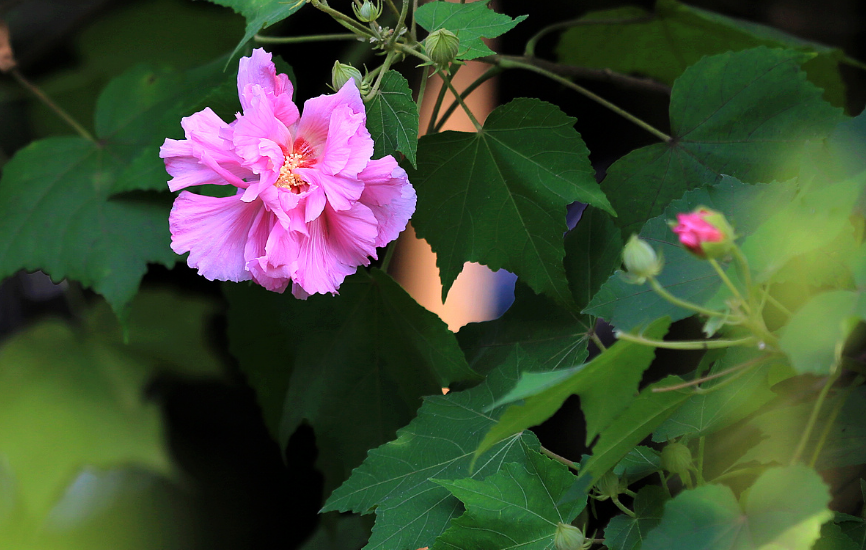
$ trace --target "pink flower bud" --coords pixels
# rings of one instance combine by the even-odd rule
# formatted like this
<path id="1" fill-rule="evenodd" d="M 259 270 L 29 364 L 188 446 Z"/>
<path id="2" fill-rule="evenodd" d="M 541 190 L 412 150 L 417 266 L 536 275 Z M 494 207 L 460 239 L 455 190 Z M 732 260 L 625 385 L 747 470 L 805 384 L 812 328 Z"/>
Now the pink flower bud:
<path id="1" fill-rule="evenodd" d="M 724 216 L 720 213 L 704 207 L 698 207 L 694 212 L 686 214 L 677 214 L 677 224 L 671 223 L 673 232 L 677 234 L 681 243 L 691 252 L 700 258 L 715 258 L 727 254 L 733 245 L 734 233 Z"/>

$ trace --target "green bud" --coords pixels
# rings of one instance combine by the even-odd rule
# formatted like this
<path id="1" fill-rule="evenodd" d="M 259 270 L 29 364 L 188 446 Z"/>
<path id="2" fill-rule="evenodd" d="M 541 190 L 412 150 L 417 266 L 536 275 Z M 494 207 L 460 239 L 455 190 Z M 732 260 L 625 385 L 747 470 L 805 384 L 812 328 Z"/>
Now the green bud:
<path id="1" fill-rule="evenodd" d="M 687 475 L 692 466 L 692 456 L 690 451 L 687 446 L 678 442 L 670 443 L 662 450 L 661 457 L 661 465 L 663 469 L 673 474 L 678 474 L 681 478 Z"/>
<path id="2" fill-rule="evenodd" d="M 424 43 L 425 48 L 428 54 L 435 64 L 442 66 L 454 60 L 459 51 L 459 39 L 455 34 L 445 29 L 438 29 L 428 35 Z"/>
<path id="3" fill-rule="evenodd" d="M 563 523 L 558 523 L 554 541 L 557 550 L 581 550 L 585 541 L 585 535 L 579 528 Z"/>
<path id="4" fill-rule="evenodd" d="M 338 61 L 336 61 L 332 69 L 332 86 L 335 91 L 339 91 L 349 80 L 354 80 L 357 88 L 361 90 L 363 83 L 363 78 L 359 70 L 348 64 L 343 64 Z"/>
<path id="5" fill-rule="evenodd" d="M 360 21 L 365 23 L 369 23 L 377 20 L 382 12 L 382 6 L 381 1 L 377 1 L 376 6 L 368 0 L 364 0 L 360 6 L 360 7 L 356 4 L 352 5 L 356 18 Z"/>
<path id="6" fill-rule="evenodd" d="M 596 500 L 606 500 L 618 496 L 622 491 L 620 480 L 617 475 L 611 471 L 607 471 L 598 481 L 595 488 L 599 495 Z"/>
<path id="7" fill-rule="evenodd" d="M 663 262 L 658 256 L 650 244 L 633 234 L 623 249 L 623 264 L 633 282 L 637 284 L 642 284 L 647 278 L 657 276 L 662 270 Z"/>

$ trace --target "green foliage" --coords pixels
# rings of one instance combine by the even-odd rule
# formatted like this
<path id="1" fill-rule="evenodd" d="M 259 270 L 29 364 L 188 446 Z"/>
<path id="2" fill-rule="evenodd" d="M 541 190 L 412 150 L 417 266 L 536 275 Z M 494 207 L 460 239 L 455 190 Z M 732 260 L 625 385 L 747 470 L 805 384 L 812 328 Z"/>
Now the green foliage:
<path id="1" fill-rule="evenodd" d="M 468 367 L 454 337 L 440 319 L 417 304 L 387 274 L 376 270 L 358 273 L 344 282 L 339 296 L 314 296 L 303 302 L 288 294 L 278 297 L 256 286 L 227 284 L 224 289 L 230 303 L 229 318 L 230 346 L 257 392 L 270 430 L 282 447 L 303 420 L 313 426 L 321 450 L 319 466 L 326 474 L 329 489 L 343 480 L 366 456 L 367 450 L 393 439 L 396 429 L 411 421 L 424 395 L 441 393 L 441 387 L 478 378 Z M 303 338 L 284 339 L 283 334 L 303 334 Z"/>
<path id="2" fill-rule="evenodd" d="M 577 310 L 585 308 L 611 274 L 621 263 L 623 241 L 620 230 L 616 227 L 613 219 L 603 211 L 587 207 L 582 214 L 581 219 L 576 228 L 569 232 L 565 239 L 566 258 L 564 262 L 569 284 Z"/>
<path id="3" fill-rule="evenodd" d="M 459 513 L 460 502 L 444 488 L 436 484 L 432 479 L 455 480 L 467 478 L 482 479 L 497 472 L 507 463 L 525 464 L 529 459 L 527 454 L 539 445 L 531 433 L 518 434 L 498 444 L 476 461 L 474 469 L 470 468 L 474 452 L 483 436 L 502 414 L 504 407 L 488 410 L 491 405 L 514 385 L 519 374 L 515 364 L 508 364 L 490 373 L 483 383 L 473 389 L 426 398 L 416 418 L 407 426 L 398 431 L 398 439 L 370 451 L 364 463 L 353 471 L 351 477 L 330 496 L 322 511 L 353 511 L 365 514 L 375 510 L 376 522 L 369 542 L 365 548 L 369 550 L 388 547 L 413 548 L 429 547 L 449 526 L 451 519 Z"/>
<path id="4" fill-rule="evenodd" d="M 477 133 L 447 132 L 421 138 L 417 171 L 409 171 L 418 194 L 418 207 L 412 221 L 417 234 L 428 241 L 437 256 L 444 298 L 466 261 L 479 261 L 494 270 L 504 268 L 515 273 L 538 293 L 545 292 L 562 304 L 569 305 L 572 301 L 562 265 L 564 254 L 562 235 L 565 231 L 565 206 L 579 200 L 613 212 L 595 180 L 585 144 L 573 127 L 574 121 L 553 105 L 533 99 L 518 99 L 494 110 L 488 117 L 483 129 Z"/>
<path id="5" fill-rule="evenodd" d="M 661 213 L 668 203 L 690 189 L 716 183 L 723 173 L 747 182 L 766 182 L 790 178 L 796 173 L 799 148 L 805 141 L 823 139 L 841 119 L 841 112 L 821 99 L 821 90 L 806 80 L 799 66 L 806 54 L 788 50 L 760 48 L 705 57 L 687 69 L 674 85 L 670 105 L 672 141 L 648 146 L 629 153 L 611 165 L 602 186 L 619 215 L 617 223 L 626 235 L 634 231 L 646 220 Z"/>
<path id="6" fill-rule="evenodd" d="M 235 58 L 243 46 L 253 38 L 258 32 L 283 20 L 295 13 L 306 3 L 302 1 L 260 0 L 208 0 L 216 4 L 230 8 L 245 18 L 247 22 L 244 35 L 230 56 L 231 59 Z"/>
<path id="7" fill-rule="evenodd" d="M 526 462 L 505 464 L 498 472 L 482 480 L 462 479 L 451 481 L 437 480 L 438 484 L 446 488 L 465 505 L 466 512 L 452 522 L 451 527 L 436 540 L 431 550 L 455 548 L 470 548 L 478 550 L 497 550 L 514 546 L 530 550 L 544 550 L 552 547 L 558 523 L 570 524 L 586 505 L 581 501 L 558 505 L 559 499 L 574 479 L 568 468 L 534 451 L 528 451 Z"/>
<path id="8" fill-rule="evenodd" d="M 499 14 L 488 8 L 486 1 L 459 4 L 441 1 L 427 2 L 419 7 L 415 15 L 416 22 L 426 30 L 430 32 L 443 28 L 455 33 L 460 41 L 457 59 L 469 60 L 494 54 L 483 42 L 481 38 L 494 38 L 510 30 L 528 16 L 524 15 L 513 19 L 506 15 Z"/>
<path id="9" fill-rule="evenodd" d="M 631 6 L 589 13 L 581 19 L 582 23 L 571 28 L 562 34 L 557 50 L 560 60 L 565 63 L 599 69 L 608 69 L 624 73 L 639 73 L 670 85 L 688 68 L 705 56 L 763 46 L 803 51 L 813 54 L 804 58 L 804 67 L 811 81 L 824 90 L 825 98 L 836 106 L 844 106 L 845 88 L 838 67 L 845 55 L 841 50 L 801 39 L 769 27 L 727 17 L 672 0 L 658 0 L 653 11 Z M 610 24 L 593 24 L 600 21 L 610 21 Z"/>
<path id="10" fill-rule="evenodd" d="M 418 109 L 413 99 L 407 80 L 396 71 L 388 71 L 383 78 L 378 93 L 367 105 L 367 126 L 375 142 L 374 158 L 380 158 L 389 155 L 395 155 L 399 152 L 403 153 L 412 165 L 416 167 L 416 152 L 418 140 Z"/>
<path id="11" fill-rule="evenodd" d="M 614 474 L 620 477 L 624 476 L 631 481 L 634 481 L 642 478 L 661 469 L 661 462 L 660 453 L 654 449 L 646 446 L 638 445 L 631 450 L 612 470 Z"/>
<path id="12" fill-rule="evenodd" d="M 650 531 L 658 525 L 662 517 L 664 505 L 667 498 L 662 488 L 650 485 L 642 488 L 634 499 L 634 518 L 624 514 L 616 516 L 610 520 L 604 532 L 605 545 L 612 550 L 638 550 Z"/>
<path id="13" fill-rule="evenodd" d="M 476 456 L 481 455 L 496 443 L 531 426 L 539 425 L 555 413 L 569 396 L 576 394 L 581 397 L 581 405 L 587 424 L 587 444 L 627 408 L 637 390 L 642 374 L 654 358 L 654 348 L 626 341 L 619 341 L 585 365 L 551 372 L 530 372 L 522 374 L 516 386 L 493 405 L 498 406 L 523 400 L 523 404 L 510 405 L 498 422 L 486 435 L 476 451 Z M 662 339 L 667 332 L 670 322 L 667 318 L 656 321 L 642 332 L 647 338 Z"/>
<path id="14" fill-rule="evenodd" d="M 833 516 L 827 508 L 830 498 L 828 489 L 816 472 L 802 465 L 768 470 L 757 479 L 742 503 L 738 503 L 732 491 L 726 486 L 708 485 L 683 492 L 665 505 L 664 515 L 659 526 L 650 533 L 642 545 L 642 550 L 714 548 L 718 550 L 763 548 L 768 546 L 789 548 L 793 550 L 808 550 L 819 537 L 820 526 Z"/>
<path id="15" fill-rule="evenodd" d="M 651 243 L 664 258 L 665 267 L 658 279 L 660 285 L 677 297 L 700 305 L 710 300 L 721 285 L 721 281 L 708 263 L 695 257 L 684 248 L 668 225 L 668 220 L 675 220 L 677 213 L 692 211 L 699 206 L 706 206 L 724 214 L 733 226 L 739 238 L 750 235 L 769 217 L 789 203 L 797 188 L 791 183 L 780 183 L 748 185 L 730 177 L 724 177 L 720 182 L 707 188 L 692 190 L 668 206 L 663 214 L 648 221 L 640 231 L 640 237 Z M 675 321 L 690 316 L 693 312 L 668 302 L 653 291 L 648 282 L 641 285 L 628 284 L 619 274 L 615 274 L 598 291 L 584 311 L 603 318 L 621 330 L 628 330 L 667 314 Z"/>

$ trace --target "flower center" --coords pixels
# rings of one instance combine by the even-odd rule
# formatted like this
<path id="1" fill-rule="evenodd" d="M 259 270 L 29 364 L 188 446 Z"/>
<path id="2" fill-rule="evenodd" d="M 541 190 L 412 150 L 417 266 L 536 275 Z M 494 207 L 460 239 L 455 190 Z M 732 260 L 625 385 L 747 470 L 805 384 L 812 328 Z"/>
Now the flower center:
<path id="1" fill-rule="evenodd" d="M 299 192 L 302 185 L 307 183 L 292 171 L 301 166 L 304 160 L 304 156 L 298 152 L 286 155 L 284 163 L 280 170 L 279 177 L 275 184 L 277 187 L 291 190 L 295 192 Z"/>

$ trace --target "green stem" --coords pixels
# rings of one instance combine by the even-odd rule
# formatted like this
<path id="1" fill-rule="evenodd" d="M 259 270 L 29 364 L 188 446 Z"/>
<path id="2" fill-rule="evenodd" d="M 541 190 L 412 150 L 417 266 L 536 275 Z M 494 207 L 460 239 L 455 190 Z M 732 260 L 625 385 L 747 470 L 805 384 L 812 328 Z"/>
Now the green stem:
<path id="1" fill-rule="evenodd" d="M 418 0 L 413 0 L 412 9 L 412 21 L 411 25 L 410 34 L 412 40 L 417 40 L 416 27 L 416 22 L 415 15 L 418 9 Z"/>
<path id="2" fill-rule="evenodd" d="M 500 66 L 493 66 L 479 77 L 461 93 L 461 98 L 465 99 L 470 94 L 482 84 L 492 78 L 504 71 Z M 454 101 L 442 115 L 438 122 L 436 123 L 434 131 L 436 133 L 440 132 L 445 123 L 457 108 L 460 102 Z"/>
<path id="3" fill-rule="evenodd" d="M 96 144 L 97 142 L 94 136 L 70 115 L 58 105 L 51 100 L 40 88 L 30 82 L 19 72 L 17 68 L 13 68 L 9 72 L 21 85 L 27 89 L 69 125 L 82 137 Z"/>
<path id="4" fill-rule="evenodd" d="M 370 91 L 366 97 L 368 99 L 373 98 L 377 93 L 385 74 L 387 73 L 395 57 L 400 54 L 394 51 L 389 51 L 382 65 L 380 66 L 378 75 L 376 76 L 376 80 Z"/>
<path id="5" fill-rule="evenodd" d="M 837 379 L 843 369 L 839 369 L 837 363 L 832 366 L 833 372 L 829 375 L 816 400 L 806 425 L 790 461 L 789 465 L 793 465 L 800 461 L 801 456 L 804 451 L 815 425 L 824 401 L 830 389 Z"/>
<path id="6" fill-rule="evenodd" d="M 614 495 L 611 499 L 614 504 L 623 512 L 634 519 L 637 515 L 631 510 L 620 502 L 617 496 Z"/>
<path id="7" fill-rule="evenodd" d="M 397 247 L 397 240 L 390 242 L 387 246 L 386 251 L 381 264 L 380 269 L 383 272 L 387 274 L 390 263 Z"/>
<path id="8" fill-rule="evenodd" d="M 392 11 L 399 17 L 400 13 L 400 11 L 393 2 L 393 0 L 386 0 L 386 2 L 389 6 Z M 405 0 L 404 3 L 405 5 Z"/>
<path id="9" fill-rule="evenodd" d="M 682 350 L 701 350 L 716 349 L 753 344 L 759 340 L 753 336 L 732 340 L 708 340 L 686 341 L 678 341 L 672 342 L 646 338 L 623 332 L 617 332 L 617 339 L 660 348 Z"/>
<path id="10" fill-rule="evenodd" d="M 697 483 L 702 487 L 705 483 L 703 476 L 704 455 L 705 449 L 705 436 L 700 436 L 698 442 L 698 449 L 696 461 L 696 471 Z"/>
<path id="11" fill-rule="evenodd" d="M 711 257 L 708 261 L 714 269 L 719 277 L 732 293 L 735 296 L 742 302 L 747 313 L 751 313 L 751 308 L 748 302 L 744 299 L 739 291 L 729 278 L 716 260 Z"/>
<path id="12" fill-rule="evenodd" d="M 601 353 L 607 349 L 597 334 L 596 334 L 594 329 L 589 332 L 590 338 L 596 345 Z"/>
<path id="13" fill-rule="evenodd" d="M 339 33 L 335 34 L 327 34 L 311 35 L 292 37 L 274 37 L 257 34 L 253 37 L 256 42 L 266 44 L 283 44 L 313 42 L 339 40 L 350 40 L 357 39 L 358 35 L 351 33 Z"/>
<path id="14" fill-rule="evenodd" d="M 768 301 L 776 308 L 789 318 L 794 314 L 789 310 L 780 302 L 771 295 L 768 287 L 764 287 L 764 298 Z"/>
<path id="15" fill-rule="evenodd" d="M 365 27 L 355 20 L 336 10 L 320 0 L 311 0 L 311 4 L 316 8 L 328 14 L 340 24 L 357 35 L 361 35 L 369 37 L 373 37 L 374 35 L 370 29 Z"/>
<path id="16" fill-rule="evenodd" d="M 418 113 L 420 114 L 421 108 L 428 82 L 429 76 L 431 71 L 425 66 L 422 73 L 421 81 L 418 92 L 416 104 Z"/>
<path id="17" fill-rule="evenodd" d="M 673 304 L 685 309 L 689 309 L 696 312 L 708 316 L 725 317 L 729 314 L 708 309 L 675 297 L 660 285 L 655 277 L 649 277 L 648 279 L 654 291 L 660 295 L 663 298 Z"/>
<path id="18" fill-rule="evenodd" d="M 810 468 L 814 468 L 821 451 L 829 435 L 830 430 L 839 414 L 847 399 L 856 387 L 860 385 L 864 380 L 863 376 L 859 375 L 854 381 L 846 390 L 842 396 L 838 399 L 830 415 L 826 421 L 809 463 Z"/>
<path id="19" fill-rule="evenodd" d="M 760 466 L 742 468 L 732 471 L 724 473 L 710 481 L 714 484 L 719 484 L 721 481 L 744 475 L 759 475 L 769 467 L 765 465 Z"/>
<path id="20" fill-rule="evenodd" d="M 765 355 L 742 363 L 716 373 L 678 384 L 661 388 L 654 388 L 652 392 L 656 393 L 679 390 L 699 385 L 708 381 L 719 378 L 738 371 L 744 370 L 756 365 L 764 362 L 769 359 L 772 355 Z"/>
<path id="21" fill-rule="evenodd" d="M 752 287 L 752 281 L 751 274 L 747 259 L 745 257 L 742 253 L 739 247 L 735 245 L 733 248 L 733 255 L 740 267 L 743 277 L 743 281 L 748 292 Z"/>
<path id="22" fill-rule="evenodd" d="M 661 479 L 661 484 L 665 491 L 669 499 L 672 498 L 672 494 L 668 485 L 667 482 L 666 476 L 664 474 L 663 470 L 659 469 L 658 473 Z"/>
<path id="23" fill-rule="evenodd" d="M 446 85 L 455 97 L 478 132 L 482 131 L 482 126 L 475 117 L 459 93 L 453 86 L 450 77 L 447 76 L 444 71 L 440 70 L 439 73 Z"/>
<path id="24" fill-rule="evenodd" d="M 551 451 L 543 446 L 540 446 L 541 453 L 550 458 L 565 465 L 576 472 L 580 470 L 577 465 L 573 462 L 558 454 Z"/>
<path id="25" fill-rule="evenodd" d="M 527 62 L 509 57 L 501 56 L 495 62 L 504 68 L 519 68 L 538 73 L 551 79 L 575 91 L 596 102 L 635 124 L 668 144 L 673 139 L 671 137 L 649 124 L 608 101 L 569 80 L 549 71 Z"/>

